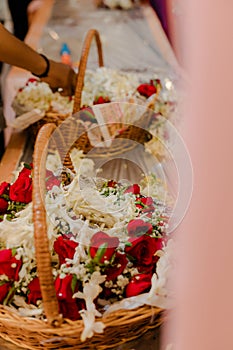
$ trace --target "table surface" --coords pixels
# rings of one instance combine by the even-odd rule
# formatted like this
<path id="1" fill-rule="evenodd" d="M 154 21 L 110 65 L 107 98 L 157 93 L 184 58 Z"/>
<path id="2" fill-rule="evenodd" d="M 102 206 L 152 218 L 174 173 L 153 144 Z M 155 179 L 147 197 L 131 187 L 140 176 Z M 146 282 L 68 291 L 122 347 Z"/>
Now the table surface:
<path id="1" fill-rule="evenodd" d="M 71 0 L 64 3 L 64 0 L 47 0 L 45 5 L 47 9 L 41 10 L 35 17 L 26 39 L 28 44 L 44 53 L 49 57 L 56 60 L 60 60 L 60 50 L 62 43 L 66 42 L 72 50 L 72 61 L 78 61 L 81 53 L 83 38 L 88 29 L 95 28 L 100 32 L 103 48 L 105 64 L 107 67 L 138 72 L 159 72 L 170 76 L 181 71 L 170 45 L 155 13 L 148 5 L 129 11 L 98 9 L 94 6 L 94 1 L 90 0 L 81 1 Z M 24 132 L 10 131 L 9 143 L 4 156 L 0 165 L 0 181 L 11 181 L 13 172 L 21 160 L 24 160 L 25 154 L 26 136 Z M 8 121 L 15 117 L 10 105 L 17 90 L 28 78 L 28 72 L 13 67 L 6 78 L 5 99 L 5 114 Z M 159 336 L 157 330 L 138 340 L 127 344 L 117 349 L 140 349 L 155 350 L 159 349 Z M 88 63 L 88 67 L 95 68 L 97 64 L 96 50 L 92 49 Z M 0 349 L 19 349 L 15 346 L 0 339 Z"/>

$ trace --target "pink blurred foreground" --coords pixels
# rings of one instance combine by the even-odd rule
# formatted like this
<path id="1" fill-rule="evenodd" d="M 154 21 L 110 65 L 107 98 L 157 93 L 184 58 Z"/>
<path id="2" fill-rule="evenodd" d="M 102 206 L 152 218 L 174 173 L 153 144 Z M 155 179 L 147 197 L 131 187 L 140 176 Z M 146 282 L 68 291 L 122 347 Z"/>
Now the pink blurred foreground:
<path id="1" fill-rule="evenodd" d="M 173 272 L 175 279 L 174 284 L 177 295 L 177 307 L 174 313 L 171 324 L 164 336 L 164 349 L 168 343 L 174 343 L 172 349 L 179 350 L 233 350 L 233 231 L 232 227 L 233 207 L 232 203 L 233 171 L 232 157 L 233 143 L 233 23 L 232 19 L 233 7 L 233 1 L 199 0 L 184 0 L 179 2 L 183 5 L 181 19 L 182 44 L 183 50 L 182 55 L 190 78 L 189 99 L 185 115 L 185 124 L 183 135 L 191 156 L 194 173 L 194 189 L 191 203 L 188 213 L 177 231 L 178 252 L 178 270 Z"/>

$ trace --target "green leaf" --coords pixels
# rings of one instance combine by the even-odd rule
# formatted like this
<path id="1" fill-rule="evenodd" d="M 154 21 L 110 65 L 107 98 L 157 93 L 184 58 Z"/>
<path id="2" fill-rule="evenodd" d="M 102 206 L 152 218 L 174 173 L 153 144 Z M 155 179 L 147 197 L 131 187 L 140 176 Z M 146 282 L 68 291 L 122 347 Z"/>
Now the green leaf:
<path id="1" fill-rule="evenodd" d="M 135 204 L 138 204 L 142 206 L 142 207 L 146 207 L 148 206 L 143 203 L 144 202 L 138 201 L 136 201 Z"/>
<path id="2" fill-rule="evenodd" d="M 1 280 L 0 282 L 0 286 L 3 286 L 4 284 L 9 283 L 9 281 L 5 281 Z"/>
<path id="3" fill-rule="evenodd" d="M 33 168 L 29 165 L 31 164 L 25 163 L 24 163 L 24 167 L 30 170 Z"/>
<path id="4" fill-rule="evenodd" d="M 15 256 L 17 252 L 17 249 L 16 248 L 12 248 L 12 256 Z"/>
<path id="5" fill-rule="evenodd" d="M 78 279 L 77 281 L 77 276 L 75 275 L 74 274 L 72 280 L 71 284 L 71 288 L 73 293 L 75 292 L 75 290 L 77 283 Z"/>
<path id="6" fill-rule="evenodd" d="M 133 245 L 132 244 L 131 242 L 125 242 L 125 246 L 129 247 Z"/>
<path id="7" fill-rule="evenodd" d="M 94 258 L 94 262 L 97 263 L 99 263 L 104 255 L 106 251 L 107 247 L 107 243 L 102 243 L 104 244 L 100 245 L 98 249 Z"/>
<path id="8" fill-rule="evenodd" d="M 9 201 L 9 195 L 5 194 L 2 194 L 1 197 L 8 201 Z"/>
<path id="9" fill-rule="evenodd" d="M 12 299 L 14 295 L 16 290 L 14 286 L 12 286 L 12 287 L 9 291 L 6 297 L 3 302 L 3 305 L 7 305 Z"/>

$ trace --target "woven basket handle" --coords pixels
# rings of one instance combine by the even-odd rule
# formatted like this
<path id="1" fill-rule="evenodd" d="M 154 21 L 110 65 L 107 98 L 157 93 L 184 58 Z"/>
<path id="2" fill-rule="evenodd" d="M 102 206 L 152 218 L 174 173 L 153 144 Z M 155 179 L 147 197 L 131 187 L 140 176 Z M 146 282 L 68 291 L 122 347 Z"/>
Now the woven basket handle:
<path id="1" fill-rule="evenodd" d="M 93 38 L 95 38 L 95 40 L 97 47 L 99 66 L 101 67 L 104 65 L 103 60 L 102 46 L 100 36 L 98 31 L 94 29 L 90 29 L 87 33 L 84 42 L 79 65 L 79 69 L 77 77 L 77 81 L 75 93 L 74 98 L 73 114 L 79 111 L 81 107 L 81 99 L 82 91 L 84 83 L 85 73 L 90 49 Z"/>
<path id="2" fill-rule="evenodd" d="M 51 256 L 49 246 L 49 242 L 47 234 L 46 215 L 46 211 L 44 203 L 45 195 L 46 162 L 48 142 L 50 136 L 57 126 L 51 123 L 47 123 L 41 128 L 39 132 L 35 143 L 33 157 L 33 197 L 32 195 L 33 204 L 34 240 L 36 254 L 37 268 L 43 302 L 44 311 L 49 324 L 53 326 L 59 326 L 62 322 L 62 318 L 59 312 L 59 308 L 54 285 L 54 281 L 52 273 Z"/>

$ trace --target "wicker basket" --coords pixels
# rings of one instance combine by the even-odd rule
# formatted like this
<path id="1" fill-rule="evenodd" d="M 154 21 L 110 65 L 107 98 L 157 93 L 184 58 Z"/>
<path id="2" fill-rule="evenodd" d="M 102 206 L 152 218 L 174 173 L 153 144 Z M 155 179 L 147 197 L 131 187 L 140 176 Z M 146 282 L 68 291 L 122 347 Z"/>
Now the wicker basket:
<path id="1" fill-rule="evenodd" d="M 59 312 L 52 272 L 46 223 L 46 213 L 44 205 L 45 190 L 43 185 L 45 177 L 45 165 L 47 154 L 48 140 L 56 127 L 54 124 L 47 124 L 39 131 L 35 145 L 33 160 L 34 165 L 33 186 L 33 206 L 34 236 L 38 275 L 39 276 L 44 309 L 47 321 L 20 317 L 18 313 L 11 310 L 6 306 L 0 306 L 0 335 L 2 338 L 27 349 L 103 349 L 112 348 L 137 338 L 149 330 L 158 327 L 162 322 L 162 318 L 163 310 L 155 307 L 145 306 L 132 310 L 120 310 L 105 317 L 100 319 L 106 326 L 104 333 L 95 335 L 84 343 L 80 341 L 80 336 L 83 329 L 83 320 L 73 321 L 63 319 Z"/>
<path id="2" fill-rule="evenodd" d="M 98 30 L 90 29 L 87 33 L 84 41 L 82 50 L 81 54 L 79 70 L 78 74 L 76 87 L 74 99 L 74 104 L 73 113 L 74 113 L 80 110 L 81 102 L 81 94 L 84 82 L 85 72 L 87 62 L 87 58 L 89 53 L 91 42 L 95 38 L 97 49 L 98 50 L 99 66 L 103 66 L 103 61 L 102 46 Z M 30 131 L 35 137 L 40 129 L 44 124 L 50 123 L 55 123 L 58 127 L 70 114 L 64 114 L 53 111 L 48 111 L 42 119 L 35 123 L 30 127 Z"/>
<path id="3" fill-rule="evenodd" d="M 151 134 L 146 130 L 150 122 L 153 111 L 148 108 L 144 114 L 136 121 L 132 120 L 132 124 L 129 123 L 125 124 L 116 120 L 116 123 L 107 124 L 110 136 L 113 136 L 114 140 L 118 139 L 109 147 L 94 147 L 91 143 L 89 139 L 87 130 L 84 126 L 84 124 L 79 123 L 79 127 L 81 128 L 80 136 L 74 146 L 82 150 L 86 154 L 93 150 L 92 157 L 103 157 L 111 155 L 120 154 L 135 147 L 137 143 L 143 144 L 151 139 Z M 85 74 L 90 50 L 93 39 L 95 39 L 96 45 L 97 46 L 98 60 L 99 67 L 104 66 L 103 59 L 102 46 L 100 36 L 98 31 L 94 29 L 89 29 L 85 38 L 81 55 L 74 98 L 74 104 L 72 114 L 75 115 L 75 119 L 78 120 L 82 117 L 79 112 L 81 108 L 82 90 L 83 90 Z M 41 126 L 47 123 L 55 123 L 58 127 L 69 115 L 48 112 L 45 117 L 33 125 L 32 130 L 33 134 L 36 134 Z M 72 128 L 69 132 L 73 132 Z"/>

